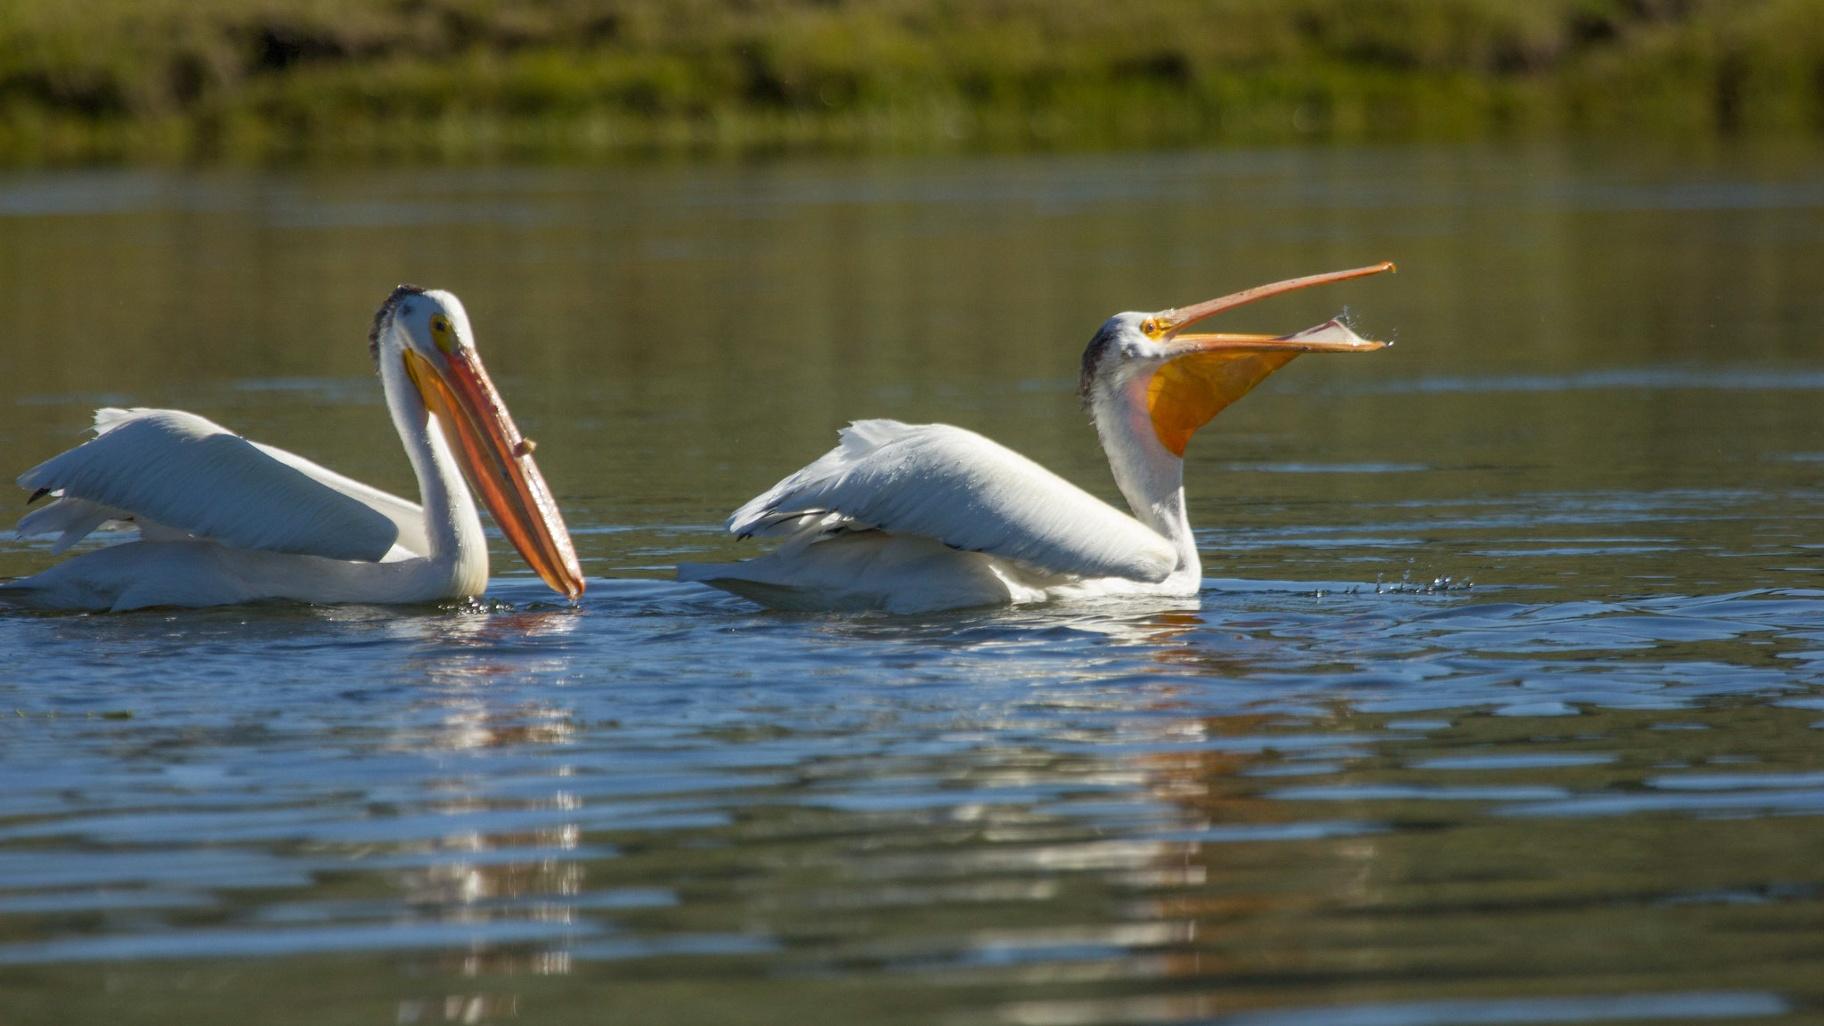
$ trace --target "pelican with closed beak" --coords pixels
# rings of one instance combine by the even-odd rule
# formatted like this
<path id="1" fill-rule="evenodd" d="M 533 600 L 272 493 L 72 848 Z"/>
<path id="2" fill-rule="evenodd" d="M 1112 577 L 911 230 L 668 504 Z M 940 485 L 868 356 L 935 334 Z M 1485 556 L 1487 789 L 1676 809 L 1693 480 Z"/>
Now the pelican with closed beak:
<path id="1" fill-rule="evenodd" d="M 140 537 L 68 559 L 36 575 L 0 584 L 0 599 L 54 609 L 123 610 L 157 606 L 212 606 L 265 600 L 378 604 L 422 603 L 481 595 L 489 582 L 489 556 L 474 494 L 478 494 L 507 538 L 544 582 L 571 601 L 580 597 L 586 585 L 562 517 L 524 439 L 483 367 L 464 305 L 450 292 L 402 285 L 393 290 L 375 315 L 369 341 L 393 424 L 417 476 L 422 505 L 382 492 L 278 448 L 249 441 L 196 414 L 171 409 L 97 410 L 93 438 L 34 467 L 17 480 L 33 499 L 53 499 L 19 521 L 20 535 L 56 535 L 52 550 L 59 553 L 106 523 L 120 522 L 136 528 Z"/>

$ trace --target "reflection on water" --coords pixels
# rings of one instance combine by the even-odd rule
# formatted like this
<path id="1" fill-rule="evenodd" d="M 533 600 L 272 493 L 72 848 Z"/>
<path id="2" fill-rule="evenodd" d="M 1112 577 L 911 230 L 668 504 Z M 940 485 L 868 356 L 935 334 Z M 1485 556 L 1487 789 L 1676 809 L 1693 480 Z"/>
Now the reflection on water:
<path id="1" fill-rule="evenodd" d="M 1234 1024 L 1807 1021 L 1824 1002 L 1816 971 L 1824 909 L 1824 582 L 1818 426 L 1821 188 L 1809 155 L 1396 150 L 558 170 L 22 175 L 0 181 L 7 362 L 0 432 L 19 467 L 66 445 L 101 401 L 181 405 L 385 487 L 409 487 L 363 352 L 367 314 L 398 279 L 456 289 L 574 525 L 592 589 L 577 609 L 560 604 L 500 546 L 489 600 L 441 609 L 295 608 L 0 618 L 0 924 L 0 1020 L 10 1023 L 797 1021 Z M 825 448 L 843 419 L 871 414 L 966 423 L 1110 494 L 1100 452 L 1070 393 L 1077 349 L 1110 311 L 1171 305 L 1261 280 L 1386 257 L 1402 272 L 1348 296 L 1360 322 L 1401 339 L 1384 360 L 1293 367 L 1197 439 L 1186 480 L 1211 580 L 1196 601 L 965 612 L 926 618 L 782 616 L 664 577 L 675 561 L 746 555 L 713 527 L 732 505 Z M 1245 313 L 1235 328 L 1299 326 L 1336 312 L 1316 295 Z M 29 573 L 52 558 L 39 542 L 0 544 L 0 574 Z"/>
<path id="2" fill-rule="evenodd" d="M 341 1007 L 417 1021 L 499 1020 L 585 1014 L 547 979 L 609 988 L 626 1011 L 673 993 L 676 1018 L 693 1022 L 734 1001 L 805 1010 L 839 999 L 887 1021 L 923 1021 L 936 1012 L 996 1022 L 1170 1022 L 1349 1013 L 1368 1021 L 1584 1021 L 1774 1016 L 1815 999 L 1806 960 L 1821 895 L 1813 863 L 1824 782 L 1812 759 L 1817 681 L 1789 670 L 1769 685 L 1705 647 L 1658 646 L 1658 682 L 1597 688 L 1588 679 L 1635 657 L 1594 608 L 1488 602 L 1477 596 L 1214 591 L 1198 612 L 980 615 L 917 622 L 770 617 L 680 585 L 604 585 L 579 612 L 535 619 L 522 635 L 477 612 L 374 618 L 358 681 L 276 658 L 262 686 L 232 690 L 206 676 L 49 690 L 14 684 L 0 848 L 0 973 L 49 1010 L 98 962 L 159 1009 L 242 1001 L 331 972 L 360 982 Z M 1809 596 L 1765 591 L 1709 603 L 1702 646 L 1817 634 L 1824 616 Z M 153 615 L 11 621 L 8 640 L 71 650 L 183 625 L 214 645 L 214 624 Z M 360 620 L 346 610 L 280 623 L 239 613 L 233 623 L 241 659 L 328 646 Z M 1509 623 L 1509 638 L 1579 635 L 1582 659 L 1485 648 L 1491 621 Z M 1564 703 L 1570 715 L 1511 714 L 1513 691 Z M 206 987 L 171 991 L 156 984 L 173 958 Z M 1727 950 L 1690 945 L 1691 931 L 1729 933 Z M 530 580 L 503 590 L 515 608 L 539 594 Z"/>

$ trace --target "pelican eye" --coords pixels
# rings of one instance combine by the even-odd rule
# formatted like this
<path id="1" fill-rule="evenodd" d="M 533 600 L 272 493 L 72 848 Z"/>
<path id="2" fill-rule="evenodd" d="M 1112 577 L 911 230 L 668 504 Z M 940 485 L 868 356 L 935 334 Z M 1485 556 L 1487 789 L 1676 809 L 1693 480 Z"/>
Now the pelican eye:
<path id="1" fill-rule="evenodd" d="M 452 326 L 449 320 L 442 315 L 434 315 L 430 320 L 430 327 L 433 341 L 444 353 L 452 353 L 455 347 L 455 339 Z"/>
<path id="2" fill-rule="evenodd" d="M 1166 331 L 1166 325 L 1157 318 L 1149 316 L 1143 320 L 1139 326 L 1141 331 L 1150 338 L 1157 339 Z"/>

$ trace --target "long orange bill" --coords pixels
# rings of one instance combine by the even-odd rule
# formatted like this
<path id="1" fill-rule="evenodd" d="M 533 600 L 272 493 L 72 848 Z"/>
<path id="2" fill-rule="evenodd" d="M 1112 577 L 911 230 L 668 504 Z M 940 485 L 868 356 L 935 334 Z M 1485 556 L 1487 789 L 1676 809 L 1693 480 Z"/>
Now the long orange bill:
<path id="1" fill-rule="evenodd" d="M 1193 344 L 1195 351 L 1220 350 L 1234 352 L 1292 351 L 1297 352 L 1359 352 L 1385 348 L 1389 342 L 1343 336 L 1347 329 L 1335 320 L 1319 327 L 1327 330 L 1321 336 L 1316 328 L 1289 335 L 1276 335 L 1233 333 L 1194 333 L 1177 335 L 1170 341 Z"/>
<path id="2" fill-rule="evenodd" d="M 1224 409 L 1302 352 L 1363 352 L 1383 348 L 1388 343 L 1360 338 L 1338 320 L 1290 335 L 1226 333 L 1181 333 L 1182 328 L 1213 315 L 1264 298 L 1317 285 L 1349 280 L 1395 270 L 1391 261 L 1376 265 L 1280 281 L 1157 315 L 1165 332 L 1162 342 L 1175 355 L 1156 370 L 1148 383 L 1147 402 L 1156 437 L 1169 452 L 1182 457 L 1193 433 Z"/>
<path id="3" fill-rule="evenodd" d="M 1174 331 L 1222 312 L 1263 299 L 1314 286 L 1339 282 L 1396 270 L 1394 263 L 1385 261 L 1374 265 L 1301 277 L 1254 287 L 1187 307 L 1163 313 L 1160 317 L 1169 323 L 1168 330 Z"/>
<path id="4" fill-rule="evenodd" d="M 476 354 L 471 349 L 460 349 L 449 357 L 447 374 L 410 349 L 405 352 L 406 367 L 432 413 L 444 424 L 469 481 L 507 537 L 531 568 L 554 590 L 575 601 L 585 591 L 585 580 L 564 522 L 532 455 L 533 443 L 521 435 Z"/>

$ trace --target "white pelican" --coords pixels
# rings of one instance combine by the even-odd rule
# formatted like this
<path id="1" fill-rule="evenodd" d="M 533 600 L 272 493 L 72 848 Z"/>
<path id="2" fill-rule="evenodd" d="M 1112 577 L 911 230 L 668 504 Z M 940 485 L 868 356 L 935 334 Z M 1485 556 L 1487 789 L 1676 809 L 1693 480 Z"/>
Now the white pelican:
<path id="1" fill-rule="evenodd" d="M 126 522 L 138 528 L 140 540 L 101 548 L 0 587 L 0 598 L 44 608 L 118 610 L 157 606 L 207 606 L 276 599 L 321 603 L 414 603 L 480 595 L 489 578 L 486 538 L 464 472 L 510 540 L 547 585 L 574 600 L 585 586 L 566 528 L 531 455 L 533 443 L 521 436 L 479 360 L 467 314 L 455 295 L 402 284 L 390 294 L 375 316 L 369 340 L 391 417 L 416 473 L 424 507 L 334 473 L 292 453 L 244 439 L 202 417 L 179 410 L 103 409 L 95 413 L 94 438 L 29 470 L 17 480 L 36 500 L 50 494 L 56 499 L 20 520 L 19 535 L 58 534 L 53 550 L 59 553 L 108 521 Z"/>
<path id="2" fill-rule="evenodd" d="M 680 580 L 700 581 L 778 609 L 908 612 L 1104 595 L 1190 596 L 1201 588 L 1201 563 L 1185 508 L 1182 455 L 1193 432 L 1301 352 L 1370 352 L 1386 344 L 1362 339 L 1336 319 L 1297 335 L 1187 334 L 1182 329 L 1209 316 L 1268 296 L 1393 270 L 1384 263 L 1268 284 L 1180 309 L 1115 314 L 1095 334 L 1083 355 L 1080 388 L 1119 487 L 1134 515 L 1124 514 L 1019 454 L 969 430 L 943 424 L 909 425 L 890 420 L 859 420 L 840 432 L 840 445 L 733 512 L 726 525 L 736 536 L 780 535 L 783 544 L 763 557 L 731 564 L 687 564 L 679 568 Z"/>

